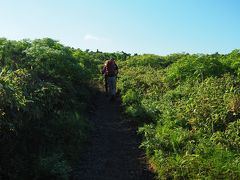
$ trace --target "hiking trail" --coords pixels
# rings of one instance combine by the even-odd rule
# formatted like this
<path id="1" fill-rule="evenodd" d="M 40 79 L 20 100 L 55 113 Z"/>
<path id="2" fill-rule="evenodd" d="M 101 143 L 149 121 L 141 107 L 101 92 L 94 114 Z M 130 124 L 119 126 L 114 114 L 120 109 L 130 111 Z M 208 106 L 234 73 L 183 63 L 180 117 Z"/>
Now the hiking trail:
<path id="1" fill-rule="evenodd" d="M 136 133 L 136 129 L 128 122 L 130 121 L 125 120 L 121 114 L 120 108 L 121 102 L 119 97 L 113 102 L 109 102 L 109 99 L 105 95 L 102 89 L 97 92 L 95 100 L 96 108 L 91 118 L 91 122 L 92 120 L 94 125 L 94 129 L 91 134 L 90 141 L 82 156 L 83 156 L 73 174 L 72 179 L 75 180 L 152 180 L 153 176 L 148 170 L 145 160 L 145 156 L 143 152 L 139 148 L 140 143 L 140 139 Z"/>

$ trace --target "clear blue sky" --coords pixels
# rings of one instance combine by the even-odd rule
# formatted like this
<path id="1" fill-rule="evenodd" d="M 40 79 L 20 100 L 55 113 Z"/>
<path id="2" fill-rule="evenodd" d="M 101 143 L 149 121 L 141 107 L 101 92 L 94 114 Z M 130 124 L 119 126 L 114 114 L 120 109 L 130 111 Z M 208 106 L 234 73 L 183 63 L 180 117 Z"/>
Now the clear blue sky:
<path id="1" fill-rule="evenodd" d="M 130 53 L 139 53 L 137 54 L 150 53 L 164 55 L 172 53 L 184 52 L 193 53 L 227 53 L 233 50 L 240 48 L 240 0 L 0 0 L 0 37 L 17 40 L 25 38 L 31 39 L 49 37 L 58 40 L 65 45 L 77 48 L 94 50 L 98 49 L 105 52 L 109 52 L 124 51 Z"/>

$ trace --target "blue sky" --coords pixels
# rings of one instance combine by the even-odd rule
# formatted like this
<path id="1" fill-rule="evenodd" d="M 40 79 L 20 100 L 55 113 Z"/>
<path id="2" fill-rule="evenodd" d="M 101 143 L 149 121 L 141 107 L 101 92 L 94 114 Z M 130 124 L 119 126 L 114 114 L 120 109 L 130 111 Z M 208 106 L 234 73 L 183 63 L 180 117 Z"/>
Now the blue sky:
<path id="1" fill-rule="evenodd" d="M 182 52 L 195 53 L 228 53 L 234 49 L 240 49 L 240 1 L 236 0 L 0 0 L 0 37 L 17 40 L 26 38 L 31 39 L 49 37 L 58 40 L 65 45 L 70 46 L 84 50 L 89 49 L 94 51 L 98 49 L 105 52 L 109 52 L 124 51 L 130 53 L 139 53 L 137 54 L 149 53 L 163 55 Z"/>

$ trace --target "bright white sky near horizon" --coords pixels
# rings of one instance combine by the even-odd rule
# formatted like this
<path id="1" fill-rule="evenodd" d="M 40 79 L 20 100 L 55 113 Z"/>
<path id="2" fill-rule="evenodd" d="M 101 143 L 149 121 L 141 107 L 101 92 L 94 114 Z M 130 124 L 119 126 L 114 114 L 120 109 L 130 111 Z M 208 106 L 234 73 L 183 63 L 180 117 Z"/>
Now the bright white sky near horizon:
<path id="1" fill-rule="evenodd" d="M 49 37 L 53 39 L 58 40 L 65 45 L 82 49 L 82 50 L 89 49 L 94 51 L 99 50 L 105 52 L 112 52 L 123 51 L 129 53 L 136 53 L 140 54 L 149 53 L 162 55 L 185 52 L 190 53 L 228 53 L 235 49 L 240 49 L 240 0 L 0 0 L 0 37 L 4 37 L 11 40 L 30 39 Z"/>

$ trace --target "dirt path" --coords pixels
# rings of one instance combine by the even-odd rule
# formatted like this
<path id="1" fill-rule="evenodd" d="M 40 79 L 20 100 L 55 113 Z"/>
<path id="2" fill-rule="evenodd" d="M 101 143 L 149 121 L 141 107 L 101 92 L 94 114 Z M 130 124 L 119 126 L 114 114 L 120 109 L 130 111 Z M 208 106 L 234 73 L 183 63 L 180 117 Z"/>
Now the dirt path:
<path id="1" fill-rule="evenodd" d="M 73 179 L 76 180 L 153 180 L 152 174 L 148 172 L 144 160 L 144 155 L 138 148 L 140 143 L 139 139 L 136 134 L 136 130 L 125 120 L 121 117 L 120 108 L 120 100 L 118 99 L 114 102 L 109 102 L 107 98 L 102 92 L 98 92 L 96 99 L 96 110 L 92 118 L 95 128 L 90 139 L 91 141 L 78 167 L 74 172 Z"/>

